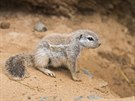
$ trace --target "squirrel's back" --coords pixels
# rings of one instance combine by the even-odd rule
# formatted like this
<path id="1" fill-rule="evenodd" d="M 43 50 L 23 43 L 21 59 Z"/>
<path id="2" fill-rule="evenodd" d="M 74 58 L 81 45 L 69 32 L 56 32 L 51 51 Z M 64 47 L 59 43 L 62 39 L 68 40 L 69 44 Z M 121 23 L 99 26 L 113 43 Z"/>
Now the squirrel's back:
<path id="1" fill-rule="evenodd" d="M 71 38 L 69 38 L 73 36 L 70 34 L 50 34 L 52 35 L 48 35 L 43 38 L 40 42 L 41 44 L 43 40 L 44 41 L 45 41 L 49 43 L 50 44 L 54 45 L 58 45 L 63 44 L 64 45 L 65 44 L 69 44 Z"/>

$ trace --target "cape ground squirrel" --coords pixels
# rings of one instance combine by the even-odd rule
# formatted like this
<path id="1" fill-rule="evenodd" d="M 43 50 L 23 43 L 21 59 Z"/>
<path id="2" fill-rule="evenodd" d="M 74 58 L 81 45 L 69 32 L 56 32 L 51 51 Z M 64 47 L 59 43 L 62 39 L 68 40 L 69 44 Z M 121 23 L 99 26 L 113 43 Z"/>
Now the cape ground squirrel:
<path id="1" fill-rule="evenodd" d="M 45 74 L 50 76 L 55 77 L 55 73 L 50 70 L 49 68 L 50 66 L 56 68 L 63 65 L 68 67 L 67 68 L 70 70 L 71 74 L 73 80 L 77 81 L 79 80 L 77 74 L 77 65 L 76 67 L 77 62 L 76 62 L 80 52 L 81 52 L 82 49 L 87 48 L 96 48 L 100 46 L 101 44 L 101 43 L 96 33 L 93 32 L 89 30 L 77 30 L 77 31 L 67 34 L 52 34 L 44 37 L 39 43 L 36 48 L 36 49 L 33 54 L 29 55 L 22 54 L 14 56 L 9 58 L 6 62 L 5 68 L 6 72 L 10 78 L 16 80 L 20 80 L 24 78 L 30 76 L 25 68 L 28 66 L 33 66 Z"/>

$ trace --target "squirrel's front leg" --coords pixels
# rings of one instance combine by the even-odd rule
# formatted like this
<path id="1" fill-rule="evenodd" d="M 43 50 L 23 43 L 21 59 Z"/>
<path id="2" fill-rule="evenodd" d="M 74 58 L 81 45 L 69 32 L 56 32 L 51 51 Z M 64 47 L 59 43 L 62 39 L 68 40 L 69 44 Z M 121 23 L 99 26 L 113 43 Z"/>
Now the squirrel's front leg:
<path id="1" fill-rule="evenodd" d="M 77 81 L 81 81 L 78 77 L 78 73 L 76 72 L 78 72 L 76 64 L 76 61 L 73 61 L 69 60 L 68 63 L 68 67 L 71 73 L 72 77 L 73 80 Z"/>

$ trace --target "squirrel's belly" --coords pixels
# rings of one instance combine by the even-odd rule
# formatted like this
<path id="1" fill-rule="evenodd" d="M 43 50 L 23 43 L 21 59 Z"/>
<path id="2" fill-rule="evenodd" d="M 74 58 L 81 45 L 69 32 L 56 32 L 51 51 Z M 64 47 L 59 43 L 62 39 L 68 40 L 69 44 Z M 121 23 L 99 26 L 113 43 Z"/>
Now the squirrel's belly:
<path id="1" fill-rule="evenodd" d="M 57 53 L 53 52 L 51 59 L 51 65 L 55 67 L 58 67 L 64 64 L 66 64 L 66 56 L 61 53 Z"/>

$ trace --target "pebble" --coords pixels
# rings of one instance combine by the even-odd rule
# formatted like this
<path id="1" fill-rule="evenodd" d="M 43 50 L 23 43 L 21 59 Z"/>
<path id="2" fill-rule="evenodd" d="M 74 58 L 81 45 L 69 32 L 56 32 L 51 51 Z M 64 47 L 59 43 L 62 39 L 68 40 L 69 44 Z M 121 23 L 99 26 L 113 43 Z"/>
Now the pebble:
<path id="1" fill-rule="evenodd" d="M 102 22 L 106 23 L 108 21 L 109 17 L 104 15 L 101 17 Z"/>
<path id="2" fill-rule="evenodd" d="M 57 87 L 57 85 L 54 86 Z"/>
<path id="3" fill-rule="evenodd" d="M 91 95 L 86 97 L 90 100 L 98 99 L 101 99 L 103 97 L 96 95 Z"/>
<path id="4" fill-rule="evenodd" d="M 47 101 L 48 99 L 48 97 L 45 97 L 41 96 L 39 101 L 45 101 L 46 100 Z"/>
<path id="5" fill-rule="evenodd" d="M 125 28 L 121 30 L 123 31 L 122 32 L 126 33 L 130 32 L 128 30 L 128 28 Z"/>
<path id="6" fill-rule="evenodd" d="M 34 31 L 35 30 L 39 32 L 43 32 L 47 31 L 47 29 L 44 23 L 40 22 L 37 22 L 34 27 Z"/>
<path id="7" fill-rule="evenodd" d="M 62 79 L 59 80 L 62 81 Z"/>
<path id="8" fill-rule="evenodd" d="M 80 100 L 84 97 L 82 96 L 77 96 L 73 99 L 76 101 L 82 101 Z"/>
<path id="9" fill-rule="evenodd" d="M 28 95 L 28 99 L 31 99 L 30 95 L 29 97 Z"/>
<path id="10" fill-rule="evenodd" d="M 2 29 L 6 29 L 10 28 L 10 23 L 8 22 L 1 22 L 0 25 L 1 30 Z"/>
<path id="11" fill-rule="evenodd" d="M 85 75 L 86 73 L 86 75 L 90 77 L 88 78 L 92 78 L 93 76 L 88 70 L 83 68 L 82 70 Z"/>
<path id="12" fill-rule="evenodd" d="M 108 4 L 108 8 L 111 10 L 114 9 L 114 5 L 110 4 Z"/>

